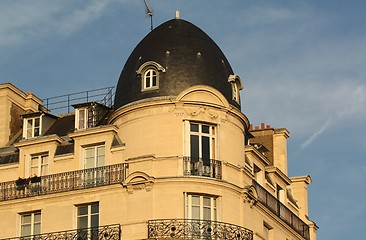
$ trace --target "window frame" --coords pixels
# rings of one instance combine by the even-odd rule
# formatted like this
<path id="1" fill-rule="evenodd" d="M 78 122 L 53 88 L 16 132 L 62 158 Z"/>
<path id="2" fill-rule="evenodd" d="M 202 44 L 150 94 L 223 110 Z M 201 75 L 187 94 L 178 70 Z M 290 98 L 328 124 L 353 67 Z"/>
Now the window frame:
<path id="1" fill-rule="evenodd" d="M 82 162 L 83 160 L 83 169 L 87 169 L 100 167 L 105 166 L 106 154 L 106 147 L 105 143 L 101 143 L 99 144 L 84 146 L 83 149 L 83 157 Z M 92 167 L 86 167 L 88 166 L 87 159 L 93 159 L 93 163 Z M 93 150 L 93 154 L 92 157 L 88 157 L 87 155 L 87 151 L 89 150 L 91 149 Z M 104 148 L 104 154 L 100 155 L 98 155 L 98 151 L 100 148 Z M 98 157 L 101 157 L 99 156 L 103 156 L 103 160 L 102 163 L 98 162 Z"/>
<path id="2" fill-rule="evenodd" d="M 19 236 L 24 239 L 33 239 L 34 234 L 35 235 L 38 235 L 42 233 L 42 215 L 40 210 L 35 211 L 23 213 L 19 213 L 19 220 L 20 218 L 19 224 L 20 222 L 19 229 Z M 23 227 L 29 225 L 30 227 L 30 234 L 25 235 L 23 231 Z M 26 216 L 30 216 L 30 222 L 23 223 L 23 221 Z M 39 224 L 39 232 L 35 232 L 36 230 L 36 224 Z M 37 221 L 36 222 L 35 215 L 39 215 L 39 221 Z"/>
<path id="3" fill-rule="evenodd" d="M 219 198 L 220 197 L 211 195 L 196 193 L 184 193 L 185 203 L 185 219 L 191 220 L 210 221 L 218 221 L 219 219 Z M 193 211 L 193 207 L 198 207 L 199 209 L 199 217 L 197 218 L 192 215 L 194 215 Z M 209 209 L 210 211 L 210 216 L 208 220 L 205 216 L 204 209 Z M 196 204 L 192 202 L 193 197 L 199 199 L 199 204 Z M 210 203 L 210 205 L 205 205 L 205 203 L 204 199 L 209 199 Z"/>
<path id="4" fill-rule="evenodd" d="M 82 130 L 90 128 L 95 126 L 97 121 L 96 110 L 92 107 L 82 107 L 76 109 L 75 118 L 75 129 L 78 130 Z"/>
<path id="5" fill-rule="evenodd" d="M 154 68 L 152 67 L 150 67 L 146 69 L 143 74 L 143 90 L 145 91 L 149 90 L 158 89 L 159 87 L 159 80 L 158 82 L 159 76 L 158 78 L 159 74 L 158 71 Z"/>
<path id="6" fill-rule="evenodd" d="M 136 72 L 140 77 L 141 79 L 141 92 L 155 90 L 159 89 L 160 79 L 160 74 L 166 72 L 165 68 L 163 67 L 158 63 L 154 61 L 147 61 L 140 66 Z M 147 85 L 147 74 L 153 72 L 155 72 L 155 85 L 152 84 L 154 75 L 149 77 L 149 85 Z"/>
<path id="7" fill-rule="evenodd" d="M 44 152 L 44 153 L 31 154 L 30 156 L 29 165 L 29 175 L 32 176 L 36 175 L 37 176 L 43 176 L 48 175 L 49 171 L 49 154 L 48 152 Z M 37 159 L 37 165 L 33 164 L 33 159 Z M 37 171 L 35 174 L 32 169 L 37 169 Z M 46 161 L 42 161 L 45 159 L 46 159 Z M 43 171 L 44 170 L 46 171 Z"/>
<path id="8" fill-rule="evenodd" d="M 36 137 L 41 136 L 42 128 L 42 117 L 40 116 L 36 116 L 38 117 L 34 117 L 24 118 L 23 123 L 24 130 L 23 131 L 23 138 L 28 139 Z M 36 128 L 36 120 L 38 120 L 38 125 Z M 38 132 L 34 131 L 38 128 Z M 29 122 L 31 122 L 30 126 L 29 127 Z"/>
<path id="9" fill-rule="evenodd" d="M 204 154 L 204 139 L 208 138 L 208 145 L 209 149 L 205 149 L 209 151 L 208 156 L 209 160 L 216 160 L 217 158 L 218 143 L 217 138 L 218 126 L 214 124 L 210 123 L 191 121 L 185 121 L 185 125 L 186 144 L 186 156 L 189 156 L 191 158 L 197 157 L 200 159 L 204 159 L 206 154 Z M 192 136 L 198 136 L 198 156 L 192 156 Z M 198 131 L 192 131 L 192 125 L 198 125 Z M 203 127 L 208 127 L 209 132 L 204 132 Z"/>
<path id="10" fill-rule="evenodd" d="M 83 229 L 88 228 L 86 229 L 94 228 L 98 228 L 100 225 L 100 221 L 99 223 L 100 217 L 100 206 L 99 202 L 93 202 L 89 203 L 86 203 L 75 205 L 76 217 L 76 229 Z M 83 218 L 86 217 L 87 219 L 87 226 L 85 227 L 80 226 L 79 222 L 79 218 Z M 79 214 L 79 210 L 83 207 L 87 207 L 87 213 L 85 214 Z M 92 216 L 97 216 L 97 226 L 93 226 L 92 223 Z M 92 207 L 94 206 L 97 205 L 97 210 L 99 210 L 95 213 L 92 212 Z"/>

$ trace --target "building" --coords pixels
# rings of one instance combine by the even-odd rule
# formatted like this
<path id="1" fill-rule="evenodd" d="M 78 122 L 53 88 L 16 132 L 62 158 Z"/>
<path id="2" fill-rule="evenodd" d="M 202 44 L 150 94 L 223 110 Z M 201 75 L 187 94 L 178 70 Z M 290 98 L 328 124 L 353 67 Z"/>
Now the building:
<path id="1" fill-rule="evenodd" d="M 316 240 L 317 225 L 308 218 L 307 185 L 312 182 L 309 176 L 289 177 L 287 170 L 287 152 L 286 141 L 290 134 L 286 129 L 262 125 L 253 129 L 247 118 L 241 111 L 240 91 L 243 87 L 241 78 L 234 73 L 227 59 L 215 42 L 200 29 L 187 21 L 177 18 L 164 23 L 149 33 L 135 48 L 128 59 L 121 73 L 112 103 L 109 88 L 102 102 L 89 99 L 66 106 L 72 113 L 52 114 L 50 99 L 44 102 L 31 92 L 26 94 L 8 82 L 0 85 L 0 216 L 0 239 L 73 239 L 224 239 L 265 240 Z"/>

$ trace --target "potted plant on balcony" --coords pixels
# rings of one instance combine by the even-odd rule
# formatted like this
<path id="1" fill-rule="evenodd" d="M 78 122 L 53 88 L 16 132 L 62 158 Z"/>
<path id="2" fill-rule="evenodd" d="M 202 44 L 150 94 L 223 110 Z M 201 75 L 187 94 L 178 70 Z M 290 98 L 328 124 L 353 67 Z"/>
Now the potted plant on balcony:
<path id="1" fill-rule="evenodd" d="M 26 185 L 29 184 L 29 179 L 27 178 L 21 178 L 19 177 L 15 182 L 17 190 L 24 190 Z"/>
<path id="2" fill-rule="evenodd" d="M 37 183 L 41 181 L 41 177 L 36 175 L 36 173 L 34 176 L 30 178 L 30 182 L 33 183 Z"/>

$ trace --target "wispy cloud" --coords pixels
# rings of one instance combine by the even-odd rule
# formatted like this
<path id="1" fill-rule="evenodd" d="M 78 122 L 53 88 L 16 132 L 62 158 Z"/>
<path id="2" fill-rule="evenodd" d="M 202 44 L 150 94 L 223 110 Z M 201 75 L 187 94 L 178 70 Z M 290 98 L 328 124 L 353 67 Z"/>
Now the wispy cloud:
<path id="1" fill-rule="evenodd" d="M 333 120 L 331 119 L 333 118 L 329 118 L 319 129 L 315 132 L 302 144 L 301 145 L 301 149 L 305 149 L 308 146 L 318 137 L 329 127 Z"/>
<path id="2" fill-rule="evenodd" d="M 53 1 L 51 5 L 49 1 L 8 1 L 0 3 L 0 7 L 2 10 L 0 17 L 0 46 L 13 46 L 34 40 L 40 39 L 45 36 L 57 35 L 60 36 L 67 36 L 80 29 L 87 24 L 101 16 L 108 5 L 116 2 L 112 0 L 91 0 L 84 4 L 80 4 L 80 2 L 66 1 Z"/>

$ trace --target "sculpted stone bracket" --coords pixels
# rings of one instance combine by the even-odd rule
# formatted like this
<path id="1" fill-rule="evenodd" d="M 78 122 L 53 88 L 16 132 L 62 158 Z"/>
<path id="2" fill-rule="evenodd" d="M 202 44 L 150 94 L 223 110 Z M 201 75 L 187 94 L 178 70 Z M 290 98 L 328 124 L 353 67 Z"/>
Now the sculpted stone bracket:
<path id="1" fill-rule="evenodd" d="M 195 117 L 201 115 L 205 115 L 214 120 L 218 119 L 219 117 L 219 113 L 209 107 L 199 106 L 187 106 L 186 104 L 180 103 L 176 103 L 174 109 L 170 110 L 170 111 L 175 113 L 176 116 L 189 115 L 187 116 Z"/>
<path id="2" fill-rule="evenodd" d="M 136 190 L 144 190 L 147 192 L 151 190 L 153 186 L 155 179 L 156 178 L 151 177 L 145 173 L 141 172 L 133 172 L 135 173 L 131 173 L 122 184 L 123 187 L 125 187 L 128 193 L 131 194 Z"/>
<path id="3" fill-rule="evenodd" d="M 255 186 L 249 185 L 244 188 L 243 195 L 243 199 L 244 203 L 249 203 L 251 209 L 258 201 L 258 196 L 256 191 L 254 187 Z"/>

